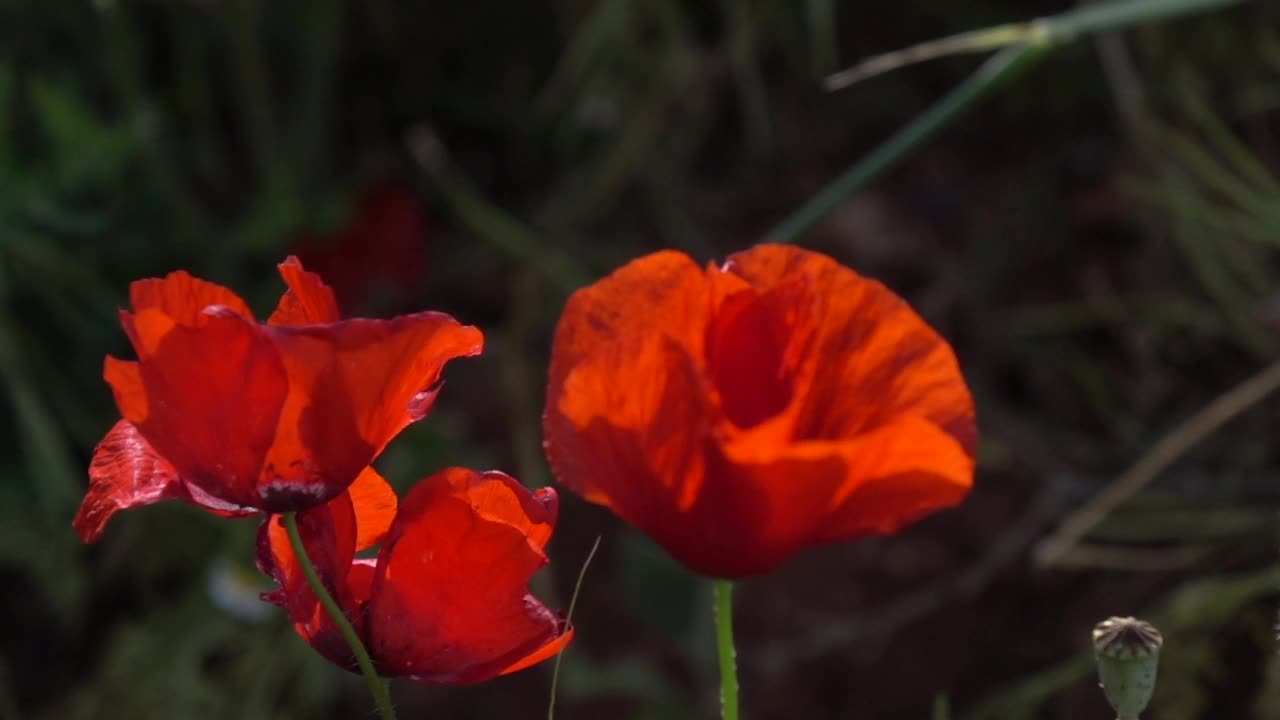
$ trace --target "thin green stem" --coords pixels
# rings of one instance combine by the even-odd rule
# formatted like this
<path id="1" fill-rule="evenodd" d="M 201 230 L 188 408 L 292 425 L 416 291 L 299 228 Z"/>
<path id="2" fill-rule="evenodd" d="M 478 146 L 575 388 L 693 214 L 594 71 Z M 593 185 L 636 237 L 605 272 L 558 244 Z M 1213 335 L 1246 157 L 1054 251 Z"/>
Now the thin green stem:
<path id="1" fill-rule="evenodd" d="M 566 623 L 571 623 L 576 605 L 586 572 L 598 549 L 601 541 L 601 536 L 597 536 L 579 572 L 566 614 Z M 561 664 L 565 651 L 557 654 L 552 673 L 551 688 L 547 716 L 548 720 L 554 720 L 556 697 Z"/>
<path id="2" fill-rule="evenodd" d="M 739 691 L 732 623 L 732 582 L 728 580 L 718 579 L 714 581 L 716 634 L 721 678 L 721 720 L 739 720 Z"/>
<path id="3" fill-rule="evenodd" d="M 809 230 L 831 211 L 893 166 L 903 157 L 935 134 L 977 101 L 1046 55 L 1050 47 L 1040 44 L 1025 44 L 1005 48 L 986 61 L 976 71 L 940 100 L 836 179 L 768 233 L 765 241 L 779 243 L 793 242 Z"/>
<path id="4" fill-rule="evenodd" d="M 396 715 L 390 699 L 387 683 L 376 673 L 369 655 L 358 635 L 346 616 L 321 581 L 306 551 L 297 526 L 296 514 L 291 512 L 283 515 L 283 521 L 294 553 L 302 569 L 308 584 L 350 647 L 361 671 L 376 702 L 383 720 L 396 720 Z"/>

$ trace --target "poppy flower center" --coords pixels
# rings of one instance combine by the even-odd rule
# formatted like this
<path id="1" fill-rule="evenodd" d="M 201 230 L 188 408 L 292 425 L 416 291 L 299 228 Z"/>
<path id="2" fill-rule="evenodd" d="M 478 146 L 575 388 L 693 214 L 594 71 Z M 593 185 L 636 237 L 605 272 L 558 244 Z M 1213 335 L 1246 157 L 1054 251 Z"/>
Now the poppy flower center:
<path id="1" fill-rule="evenodd" d="M 807 304 L 801 301 L 802 288 L 782 286 L 760 294 L 753 289 L 740 291 L 724 299 L 707 329 L 707 368 L 710 380 L 718 392 L 724 414 L 738 428 L 749 429 L 781 413 L 792 402 L 797 367 L 807 324 Z"/>

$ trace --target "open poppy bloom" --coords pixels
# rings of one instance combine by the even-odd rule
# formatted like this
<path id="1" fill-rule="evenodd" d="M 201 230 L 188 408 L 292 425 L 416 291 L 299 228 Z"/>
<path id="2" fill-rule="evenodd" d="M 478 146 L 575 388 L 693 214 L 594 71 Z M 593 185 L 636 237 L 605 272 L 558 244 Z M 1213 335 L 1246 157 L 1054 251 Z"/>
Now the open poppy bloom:
<path id="1" fill-rule="evenodd" d="M 589 502 L 600 504 L 649 535 L 687 567 L 707 575 L 729 578 L 768 572 L 805 546 L 893 532 L 929 513 L 959 503 L 971 488 L 976 438 L 973 402 L 948 344 L 893 292 L 820 254 L 788 246 L 763 245 L 730 256 L 723 266 L 700 267 L 685 254 L 665 250 L 636 260 L 570 297 L 554 335 L 543 429 L 547 454 L 558 479 Z"/>
<path id="2" fill-rule="evenodd" d="M 404 427 L 426 415 L 438 391 L 442 368 L 449 359 L 479 354 L 484 343 L 480 331 L 441 313 L 423 312 L 382 320 L 340 319 L 332 290 L 291 256 L 278 267 L 289 288 L 266 323 L 257 323 L 245 302 L 231 291 L 178 270 L 161 279 L 140 280 L 130 285 L 133 312 L 120 311 L 121 322 L 139 358 L 135 363 L 107 356 L 104 373 L 123 417 L 97 447 L 91 464 L 89 489 L 73 524 L 84 540 L 95 541 L 114 512 L 171 498 L 183 499 L 225 516 L 259 511 L 286 512 L 324 503 L 341 494 Z"/>
<path id="3" fill-rule="evenodd" d="M 364 643 L 379 674 L 436 684 L 475 683 L 522 669 L 558 654 L 574 635 L 567 622 L 527 592 L 527 583 L 534 572 L 548 563 L 543 549 L 554 529 L 558 508 L 556 492 L 548 487 L 532 493 L 504 473 L 448 468 L 415 485 L 396 509 L 394 493 L 371 468 L 349 490 L 325 505 L 298 513 L 299 535 L 318 574 Z M 262 598 L 285 608 L 298 634 L 335 664 L 354 671 L 357 665 L 349 647 L 307 584 L 280 518 L 272 515 L 262 526 L 258 544 L 258 566 L 282 586 Z M 381 543 L 376 560 L 355 558 L 357 552 Z"/>

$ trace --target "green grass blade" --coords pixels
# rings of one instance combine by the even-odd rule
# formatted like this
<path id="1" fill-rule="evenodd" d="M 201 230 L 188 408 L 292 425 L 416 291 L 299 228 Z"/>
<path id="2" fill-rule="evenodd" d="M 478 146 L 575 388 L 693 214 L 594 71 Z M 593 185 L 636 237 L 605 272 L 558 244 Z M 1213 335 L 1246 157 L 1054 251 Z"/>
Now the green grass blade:
<path id="1" fill-rule="evenodd" d="M 793 242 L 812 228 L 828 213 L 895 165 L 910 152 L 929 139 L 979 100 L 1040 60 L 1048 53 L 1048 46 L 1027 44 L 1006 48 L 989 59 L 953 90 L 836 179 L 767 234 L 766 241 L 780 243 Z"/>
<path id="2" fill-rule="evenodd" d="M 566 614 L 566 622 L 571 622 L 573 615 L 586 572 L 597 552 L 601 541 L 601 536 L 597 536 L 579 572 Z M 565 652 L 563 649 L 556 657 L 553 670 L 547 716 L 549 720 L 554 720 L 555 705 L 561 662 Z"/>

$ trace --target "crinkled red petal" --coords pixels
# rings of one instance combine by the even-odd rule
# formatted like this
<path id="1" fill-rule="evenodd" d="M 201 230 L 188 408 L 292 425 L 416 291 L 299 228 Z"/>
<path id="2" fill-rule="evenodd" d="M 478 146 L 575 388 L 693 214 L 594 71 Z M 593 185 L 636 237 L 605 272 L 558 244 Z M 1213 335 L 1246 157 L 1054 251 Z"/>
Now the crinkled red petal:
<path id="1" fill-rule="evenodd" d="M 130 422 L 121 419 L 107 434 L 96 448 L 89 469 L 90 485 L 72 524 L 84 542 L 94 542 L 100 538 L 107 522 L 117 512 L 147 505 L 169 499 L 184 500 L 220 517 L 241 517 L 257 513 L 257 509 L 240 507 L 228 504 L 184 483 L 173 466 L 153 449 Z"/>
<path id="2" fill-rule="evenodd" d="M 167 499 L 179 499 L 187 497 L 185 487 L 173 466 L 153 450 L 129 422 L 121 419 L 107 434 L 95 449 L 89 469 L 90 486 L 73 521 L 73 526 L 84 542 L 94 542 L 100 537 L 108 521 L 116 512 L 152 504 Z"/>

